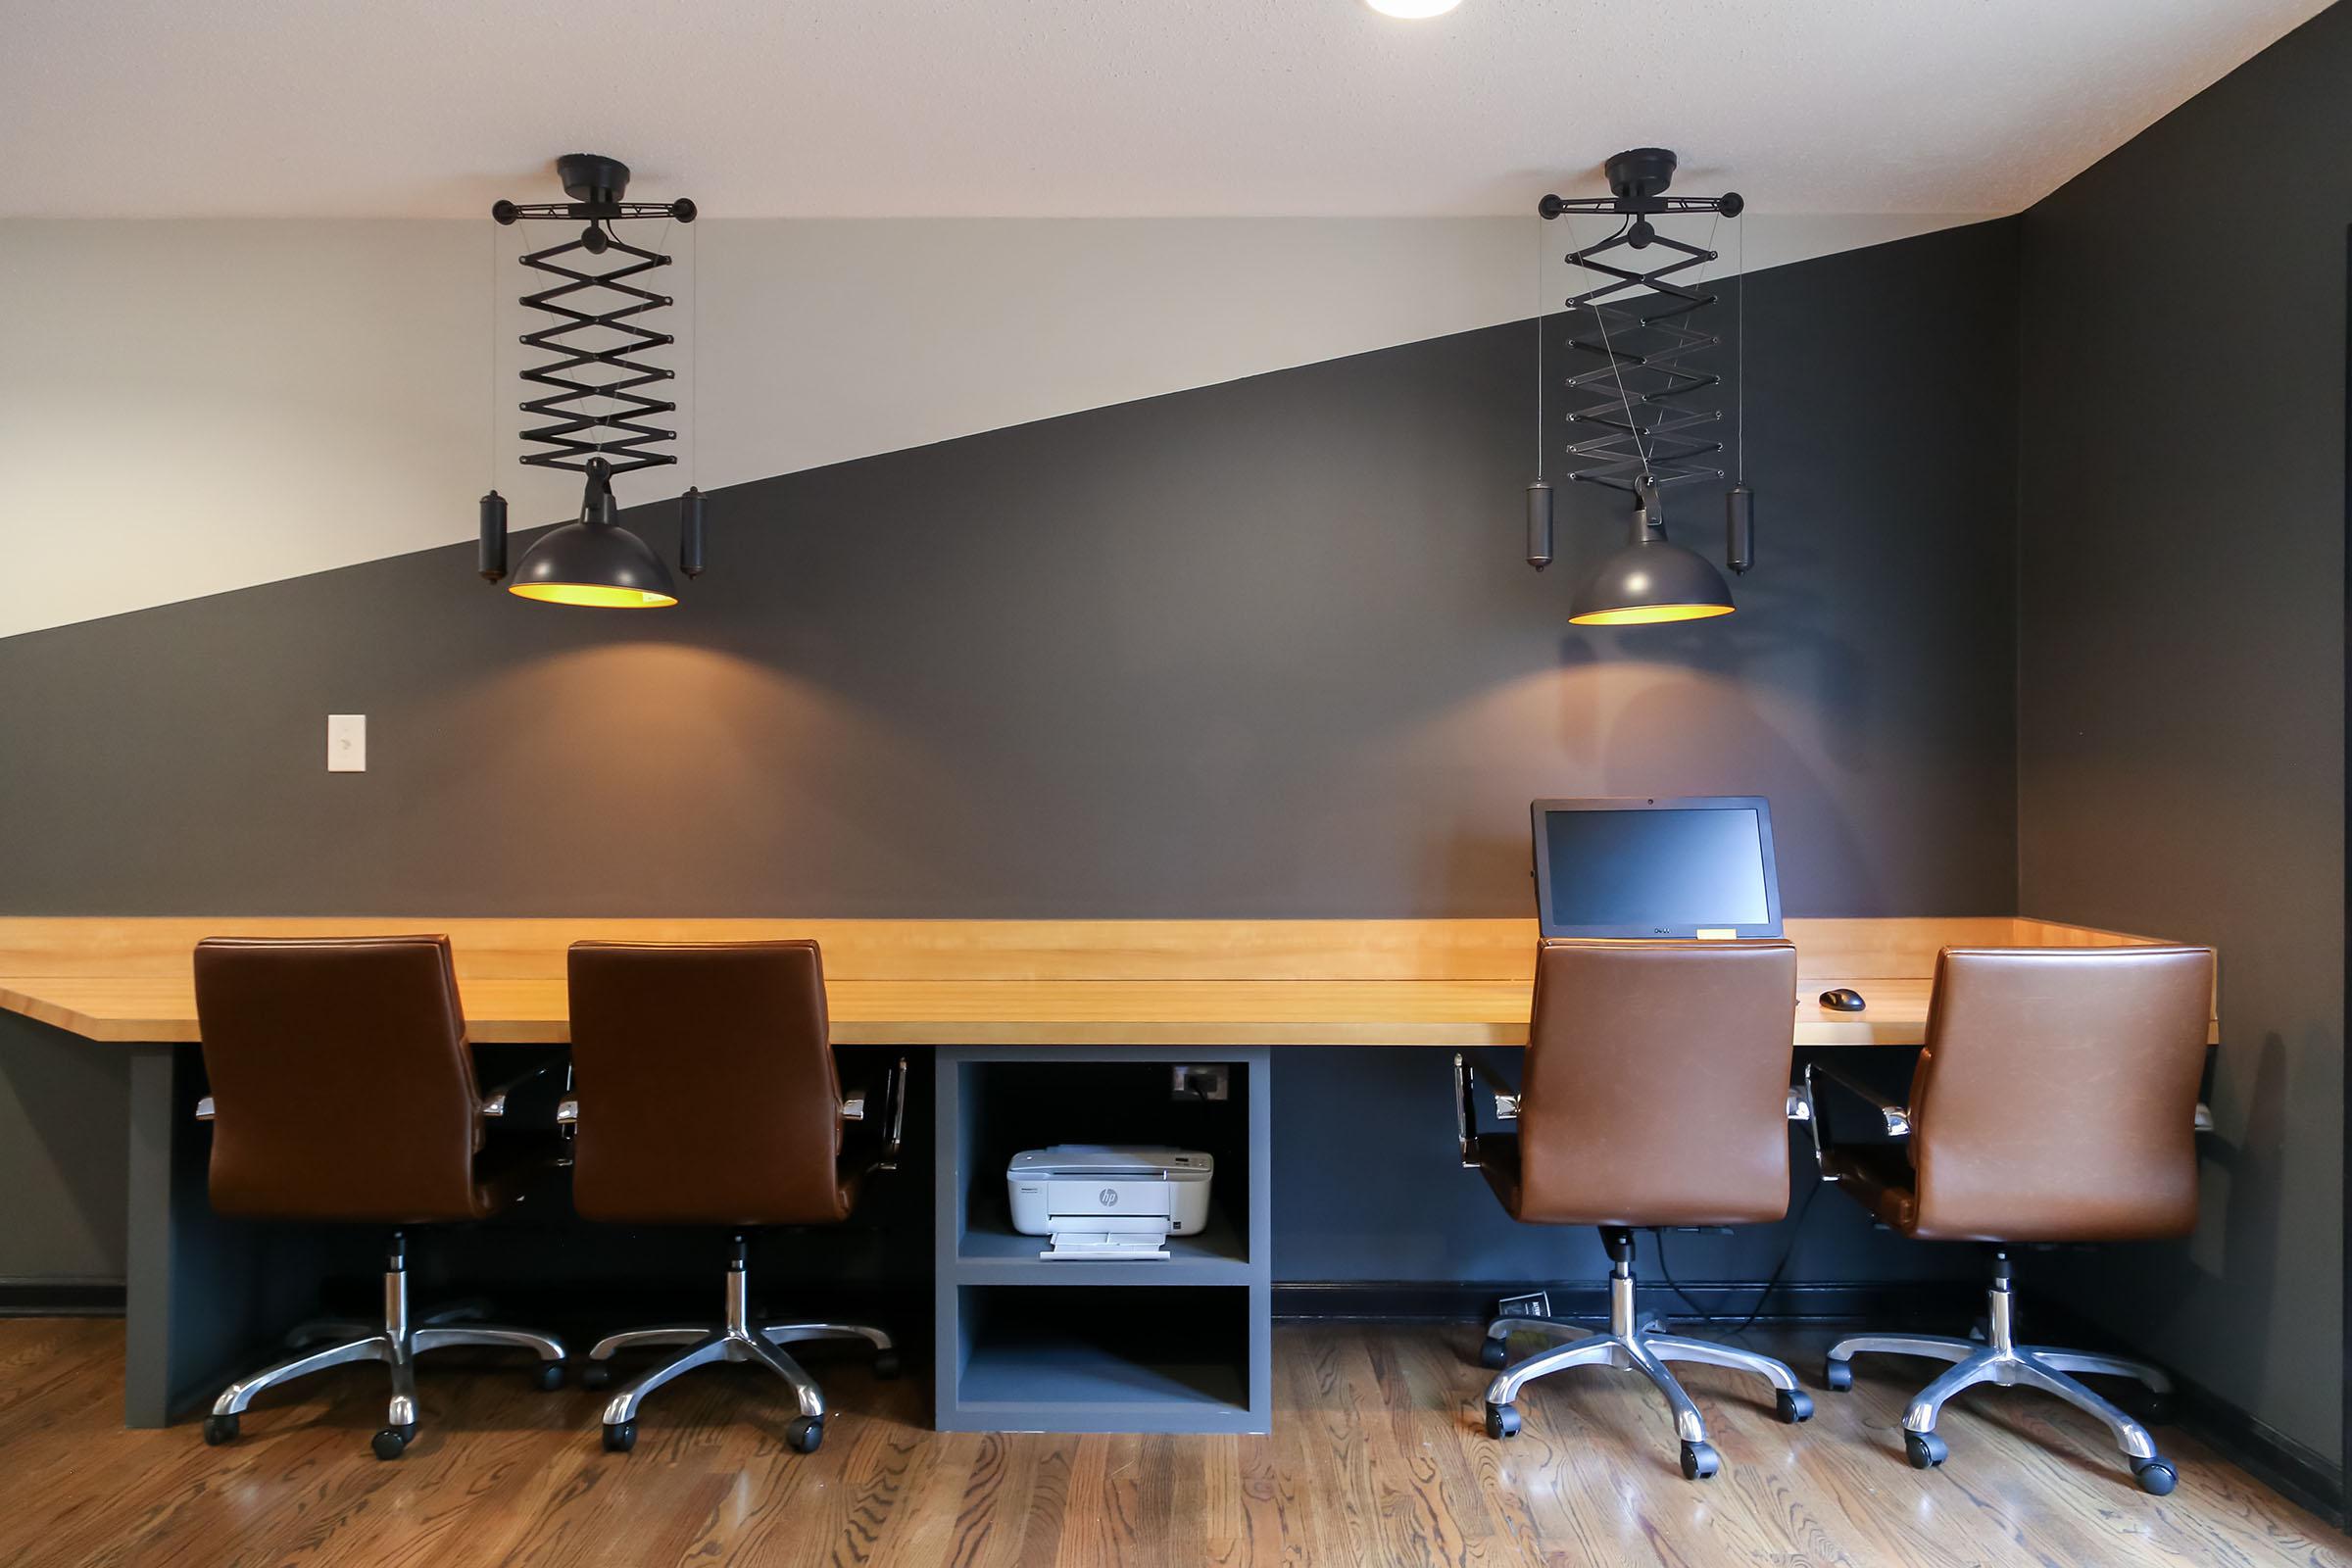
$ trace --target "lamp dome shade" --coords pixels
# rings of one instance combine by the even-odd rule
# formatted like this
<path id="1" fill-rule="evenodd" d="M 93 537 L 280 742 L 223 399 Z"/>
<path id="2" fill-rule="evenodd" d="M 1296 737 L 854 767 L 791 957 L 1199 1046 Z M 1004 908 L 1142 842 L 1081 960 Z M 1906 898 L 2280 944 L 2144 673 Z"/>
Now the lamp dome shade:
<path id="1" fill-rule="evenodd" d="M 616 524 L 599 521 L 574 521 L 550 530 L 533 545 L 514 571 L 509 590 L 517 596 L 552 603 L 603 608 L 662 608 L 677 604 L 675 583 L 663 562 L 639 537 Z"/>
<path id="2" fill-rule="evenodd" d="M 1628 625 L 1701 618 L 1731 613 L 1736 609 L 1726 582 L 1716 567 L 1702 557 L 1653 532 L 1615 551 L 1586 577 L 1572 598 L 1570 623 L 1582 625 Z"/>

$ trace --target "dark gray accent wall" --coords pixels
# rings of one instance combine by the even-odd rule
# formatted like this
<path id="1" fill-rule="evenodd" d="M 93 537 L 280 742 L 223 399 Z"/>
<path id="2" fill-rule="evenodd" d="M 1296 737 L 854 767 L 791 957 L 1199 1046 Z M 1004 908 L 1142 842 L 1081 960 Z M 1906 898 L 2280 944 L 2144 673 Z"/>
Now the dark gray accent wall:
<path id="1" fill-rule="evenodd" d="M 474 580 L 469 546 L 429 552 L 0 642 L 0 709 L 26 745 L 0 771 L 0 821 L 17 824 L 0 907 L 19 912 L 654 913 L 968 916 L 1493 915 L 1530 910 L 1527 801 L 1545 794 L 1764 793 L 1774 800 L 1785 906 L 1792 914 L 2000 913 L 2014 908 L 2015 224 L 2001 221 L 1768 270 L 1748 281 L 1750 449 L 1763 554 L 1733 617 L 1677 627 L 1582 632 L 1563 618 L 1576 572 L 1622 536 L 1617 497 L 1562 485 L 1562 564 L 1540 576 L 1521 564 L 1520 497 L 1533 462 L 1534 323 L 1505 325 L 746 485 L 713 496 L 710 569 L 678 611 L 625 615 L 522 604 Z M 1590 1240 L 1521 1232 L 1456 1168 L 1439 1054 L 1287 1054 L 1280 1068 L 1279 1277 L 1437 1279 L 1598 1273 Z M 1823 1201 L 1836 1268 L 1900 1273 L 1932 1264 Z M 1690 1241 L 1680 1267 L 1690 1278 L 1760 1276 L 1772 1239 Z M 368 712 L 370 772 L 323 771 L 323 715 Z M 1720 552 L 1720 500 L 1674 494 L 1667 514 L 1679 539 Z M 667 548 L 667 515 L 639 519 Z"/>
<path id="2" fill-rule="evenodd" d="M 2329 1464 L 2342 1463 L 2342 1411 L 2346 232 L 2352 202 L 2352 9 L 2337 6 L 2284 39 L 2032 210 L 2024 219 L 2020 781 L 2021 903 L 2032 913 L 2212 942 L 2220 949 L 2224 1034 L 2212 1093 L 2219 1124 L 2198 1235 L 2184 1245 L 2120 1249 L 2075 1270 L 2074 1300 Z"/>
<path id="3" fill-rule="evenodd" d="M 123 1278 L 125 1250 L 128 1059 L 126 1054 L 12 1013 L 0 1012 L 0 1306 L 7 1306 L 10 1286 L 120 1285 Z"/>

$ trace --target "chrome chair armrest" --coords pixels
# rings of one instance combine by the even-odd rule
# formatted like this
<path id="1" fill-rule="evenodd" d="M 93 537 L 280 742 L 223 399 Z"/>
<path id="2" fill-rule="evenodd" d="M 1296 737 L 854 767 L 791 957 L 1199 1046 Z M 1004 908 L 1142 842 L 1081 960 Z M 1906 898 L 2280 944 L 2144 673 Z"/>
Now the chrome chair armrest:
<path id="1" fill-rule="evenodd" d="M 209 1121 L 216 1118 L 216 1105 L 214 1096 L 206 1095 L 198 1100 L 194 1112 L 195 1119 Z"/>
<path id="2" fill-rule="evenodd" d="M 1455 1081 L 1455 1115 L 1460 1163 L 1465 1169 L 1482 1169 L 1484 1164 L 1478 1153 L 1474 1102 L 1476 1078 L 1487 1075 L 1461 1052 L 1453 1054 L 1453 1069 Z M 1517 1120 L 1520 1108 L 1520 1094 L 1498 1086 L 1490 1076 L 1495 1117 L 1501 1120 Z"/>
<path id="3" fill-rule="evenodd" d="M 888 1068 L 882 1090 L 884 1127 L 880 1150 L 863 1167 L 866 1173 L 896 1170 L 902 1150 L 908 1076 L 908 1060 L 902 1055 Z M 843 1121 L 863 1123 L 869 1118 L 869 1096 L 862 1091 L 843 1097 L 840 1115 Z"/>
<path id="4" fill-rule="evenodd" d="M 2195 1133 L 2208 1134 L 2214 1132 L 2215 1124 L 2212 1110 L 2209 1104 L 2199 1101 L 2195 1105 L 2192 1118 L 2192 1126 Z"/>
<path id="5" fill-rule="evenodd" d="M 1477 1155 L 1472 1105 L 1473 1086 L 1473 1069 L 1464 1054 L 1456 1051 L 1452 1057 L 1452 1067 L 1455 1084 L 1455 1116 L 1460 1165 L 1468 1170 L 1482 1168 Z"/>
<path id="6" fill-rule="evenodd" d="M 577 1101 L 567 1098 L 560 1102 L 557 1108 L 557 1121 L 559 1125 L 566 1128 L 576 1125 L 579 1119 L 580 1106 Z"/>
<path id="7" fill-rule="evenodd" d="M 1805 1069 L 1805 1087 L 1808 1100 L 1812 1100 L 1812 1086 L 1816 1076 L 1842 1089 L 1880 1112 L 1888 1136 L 1898 1138 L 1910 1136 L 1911 1125 L 1908 1107 L 1884 1100 L 1880 1094 L 1835 1068 L 1819 1062 L 1810 1062 Z"/>
<path id="8" fill-rule="evenodd" d="M 486 1094 L 479 1104 L 479 1114 L 486 1118 L 502 1118 L 508 1113 L 510 1097 L 533 1080 L 564 1070 L 563 1063 L 547 1062 L 529 1068 L 517 1073 Z"/>
<path id="9" fill-rule="evenodd" d="M 1890 1138 L 1907 1138 L 1912 1130 L 1908 1107 L 1886 1102 L 1876 1092 L 1835 1068 L 1820 1062 L 1807 1062 L 1799 1085 L 1791 1087 L 1788 1102 L 1788 1120 L 1805 1122 L 1808 1127 L 1819 1174 L 1824 1182 L 1836 1182 L 1838 1178 L 1828 1170 L 1828 1155 L 1836 1149 L 1816 1093 L 1816 1078 L 1833 1084 L 1877 1109 Z"/>

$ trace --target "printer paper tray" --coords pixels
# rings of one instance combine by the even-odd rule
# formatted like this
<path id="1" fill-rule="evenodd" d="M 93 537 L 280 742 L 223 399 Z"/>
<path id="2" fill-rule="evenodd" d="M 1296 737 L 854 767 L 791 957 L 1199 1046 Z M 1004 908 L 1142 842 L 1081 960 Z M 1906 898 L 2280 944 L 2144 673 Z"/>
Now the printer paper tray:
<path id="1" fill-rule="evenodd" d="M 1040 1252 L 1041 1258 L 1048 1260 L 1112 1260 L 1166 1259 L 1170 1255 L 1164 1247 L 1165 1233 L 1086 1231 L 1055 1231 L 1051 1238 L 1053 1245 Z"/>

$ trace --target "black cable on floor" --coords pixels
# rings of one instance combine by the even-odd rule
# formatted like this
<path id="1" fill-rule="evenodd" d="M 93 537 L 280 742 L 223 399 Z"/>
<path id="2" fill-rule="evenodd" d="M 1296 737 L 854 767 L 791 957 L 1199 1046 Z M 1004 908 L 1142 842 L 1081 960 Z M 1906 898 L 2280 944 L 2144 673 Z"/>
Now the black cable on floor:
<path id="1" fill-rule="evenodd" d="M 1773 1291 L 1777 1288 L 1792 1256 L 1800 1236 L 1802 1224 L 1820 1188 L 1828 1184 L 1817 1181 L 1811 1185 L 1798 1206 L 1788 1243 L 1761 1290 L 1750 1311 L 1737 1326 L 1727 1332 L 1734 1336 L 1743 1334 L 1756 1323 Z M 1706 1319 L 1715 1315 L 1691 1298 L 1674 1277 L 1667 1260 L 1663 1229 L 1654 1229 L 1660 1277 L 1695 1317 Z"/>

